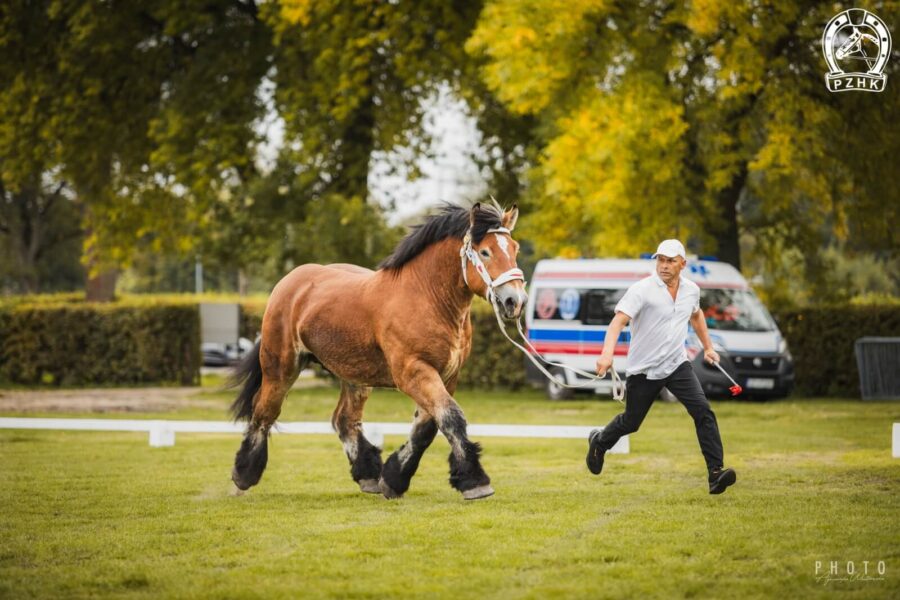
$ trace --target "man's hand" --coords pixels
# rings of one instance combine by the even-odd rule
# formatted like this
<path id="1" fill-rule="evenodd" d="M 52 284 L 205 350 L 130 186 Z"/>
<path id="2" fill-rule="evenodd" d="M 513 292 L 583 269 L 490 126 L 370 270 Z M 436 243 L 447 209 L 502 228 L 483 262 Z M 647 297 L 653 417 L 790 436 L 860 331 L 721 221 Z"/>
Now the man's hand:
<path id="1" fill-rule="evenodd" d="M 612 366 L 613 362 L 613 358 L 604 354 L 599 357 L 596 364 L 597 373 L 600 378 L 604 377 L 606 373 Z"/>
<path id="2" fill-rule="evenodd" d="M 720 361 L 720 357 L 714 349 L 710 348 L 705 350 L 704 351 L 704 358 L 707 362 L 712 363 L 717 363 Z"/>

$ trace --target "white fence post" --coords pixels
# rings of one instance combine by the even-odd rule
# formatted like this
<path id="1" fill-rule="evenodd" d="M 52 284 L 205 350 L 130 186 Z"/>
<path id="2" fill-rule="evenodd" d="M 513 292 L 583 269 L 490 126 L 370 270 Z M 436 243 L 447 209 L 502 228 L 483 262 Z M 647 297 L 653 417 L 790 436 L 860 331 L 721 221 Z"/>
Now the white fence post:
<path id="1" fill-rule="evenodd" d="M 900 458 L 900 423 L 893 423 L 892 448 L 892 457 L 896 458 Z"/>
<path id="2" fill-rule="evenodd" d="M 166 447 L 175 445 L 175 432 L 167 421 L 152 421 L 149 430 L 149 444 L 153 447 Z"/>

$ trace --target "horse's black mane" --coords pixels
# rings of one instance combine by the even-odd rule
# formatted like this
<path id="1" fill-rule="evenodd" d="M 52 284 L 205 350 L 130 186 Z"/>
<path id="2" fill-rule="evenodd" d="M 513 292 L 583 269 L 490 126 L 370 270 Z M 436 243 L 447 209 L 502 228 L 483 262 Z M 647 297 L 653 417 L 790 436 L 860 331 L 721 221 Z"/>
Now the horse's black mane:
<path id="1" fill-rule="evenodd" d="M 470 209 L 444 202 L 438 213 L 429 216 L 422 224 L 414 226 L 397 246 L 392 253 L 379 264 L 378 269 L 398 270 L 432 244 L 450 237 L 462 239 L 469 228 Z M 472 228 L 472 238 L 474 244 L 480 243 L 490 228 L 501 227 L 502 211 L 499 206 L 481 203 L 475 214 L 474 224 Z"/>

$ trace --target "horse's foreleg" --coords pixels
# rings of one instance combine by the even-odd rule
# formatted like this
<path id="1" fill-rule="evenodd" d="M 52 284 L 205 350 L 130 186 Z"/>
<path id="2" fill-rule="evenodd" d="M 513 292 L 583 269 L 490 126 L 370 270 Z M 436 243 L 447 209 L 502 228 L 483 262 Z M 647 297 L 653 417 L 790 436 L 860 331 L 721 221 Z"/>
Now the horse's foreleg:
<path id="1" fill-rule="evenodd" d="M 464 495 L 465 500 L 478 499 L 492 495 L 494 491 L 490 485 L 490 479 L 481 466 L 480 459 L 481 448 L 479 444 L 468 439 L 466 431 L 467 423 L 462 410 L 454 400 L 448 397 L 448 401 L 439 409 L 437 419 L 441 431 L 447 438 L 451 447 L 451 452 L 449 456 L 450 470 L 450 484 Z"/>
<path id="2" fill-rule="evenodd" d="M 362 431 L 362 418 L 364 405 L 369 396 L 370 388 L 354 386 L 342 380 L 341 397 L 332 417 L 332 425 L 338 433 L 351 466 L 351 477 L 359 484 L 361 491 L 369 493 L 380 493 L 378 483 L 382 469 L 381 450 L 366 439 Z"/>
<path id="3" fill-rule="evenodd" d="M 383 467 L 379 484 L 380 490 L 386 498 L 396 498 L 401 496 L 408 490 L 411 480 L 417 469 L 422 456 L 434 439 L 438 430 L 437 424 L 433 417 L 419 408 L 416 412 L 409 440 L 390 456 Z"/>
<path id="4" fill-rule="evenodd" d="M 450 484 L 463 494 L 464 499 L 476 499 L 492 495 L 494 492 L 490 485 L 490 479 L 481 466 L 480 461 L 480 445 L 469 440 L 467 434 L 467 424 L 463 411 L 450 394 L 436 371 L 429 366 L 419 363 L 405 369 L 398 387 L 413 398 L 425 413 L 433 416 L 437 426 L 447 439 L 451 447 L 450 460 Z"/>

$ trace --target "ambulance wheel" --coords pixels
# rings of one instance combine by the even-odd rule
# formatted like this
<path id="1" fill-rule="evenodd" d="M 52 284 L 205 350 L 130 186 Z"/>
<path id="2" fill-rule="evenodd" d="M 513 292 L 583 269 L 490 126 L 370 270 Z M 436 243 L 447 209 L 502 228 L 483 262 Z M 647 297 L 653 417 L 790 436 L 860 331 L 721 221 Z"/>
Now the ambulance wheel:
<path id="1" fill-rule="evenodd" d="M 545 382 L 545 387 L 546 393 L 549 399 L 557 401 L 573 399 L 574 395 L 574 389 L 563 387 L 548 378 Z M 554 367 L 550 371 L 557 380 L 566 381 L 565 373 L 563 369 L 558 367 Z"/>

